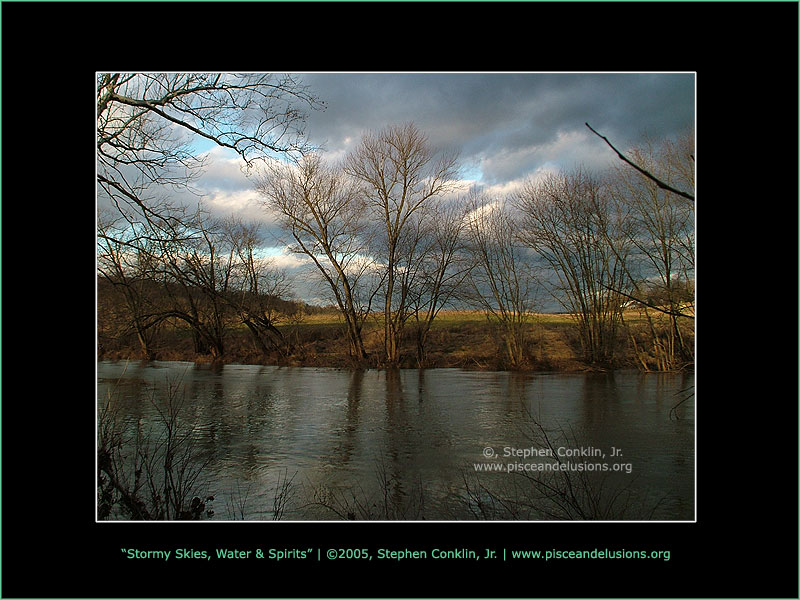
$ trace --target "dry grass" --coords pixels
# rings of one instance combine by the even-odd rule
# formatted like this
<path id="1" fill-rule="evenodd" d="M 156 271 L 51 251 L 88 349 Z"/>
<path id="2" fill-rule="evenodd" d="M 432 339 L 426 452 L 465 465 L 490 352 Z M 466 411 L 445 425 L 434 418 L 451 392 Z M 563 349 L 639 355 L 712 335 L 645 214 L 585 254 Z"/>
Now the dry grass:
<path id="1" fill-rule="evenodd" d="M 417 357 L 415 339 L 416 323 L 409 321 L 402 341 L 404 358 L 400 366 L 406 368 L 458 368 L 492 370 L 504 370 L 508 368 L 503 359 L 502 332 L 497 323 L 478 311 L 441 311 L 428 336 L 426 359 L 421 364 Z M 348 347 L 341 316 L 333 312 L 307 315 L 301 323 L 280 325 L 286 341 L 282 347 L 276 347 L 267 357 L 258 351 L 244 328 L 232 328 L 226 340 L 226 354 L 224 362 L 244 364 L 269 364 L 289 366 L 322 366 L 344 368 L 355 366 L 348 354 Z M 534 314 L 526 330 L 526 363 L 520 368 L 537 371 L 580 371 L 590 369 L 582 360 L 573 318 L 568 314 Z M 202 362 L 208 359 L 194 354 L 190 332 L 176 328 L 163 330 L 156 346 L 156 358 L 160 360 L 184 360 Z M 383 330 L 377 316 L 365 323 L 363 331 L 365 346 L 371 357 L 368 363 L 358 366 L 379 367 L 383 346 Z M 136 340 L 104 341 L 99 359 L 138 359 Z M 645 315 L 636 309 L 625 312 L 625 323 L 636 332 L 643 331 L 647 323 Z M 631 348 L 622 348 L 619 367 L 634 367 L 638 364 Z"/>

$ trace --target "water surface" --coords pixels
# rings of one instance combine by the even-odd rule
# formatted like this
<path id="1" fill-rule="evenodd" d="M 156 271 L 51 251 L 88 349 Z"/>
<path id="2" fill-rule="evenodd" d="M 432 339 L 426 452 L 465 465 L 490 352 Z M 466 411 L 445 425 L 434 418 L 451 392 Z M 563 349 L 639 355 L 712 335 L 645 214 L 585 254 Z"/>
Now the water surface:
<path id="1" fill-rule="evenodd" d="M 347 371 L 334 369 L 233 365 L 214 367 L 178 362 L 98 363 L 98 405 L 110 402 L 127 428 L 140 430 L 159 426 L 157 407 L 171 387 L 182 401 L 181 422 L 193 427 L 192 438 L 198 451 L 211 459 L 202 475 L 205 491 L 214 497 L 212 520 L 272 519 L 276 489 L 291 492 L 281 517 L 289 520 L 357 519 L 465 520 L 487 518 L 548 518 L 540 512 L 530 480 L 538 472 L 486 473 L 477 465 L 543 463 L 555 459 L 522 457 L 525 449 L 557 449 L 568 452 L 603 452 L 604 458 L 560 458 L 564 462 L 597 461 L 617 471 L 590 474 L 602 501 L 625 494 L 606 520 L 692 520 L 694 516 L 694 398 L 673 409 L 692 386 L 692 375 L 619 372 L 612 374 L 557 374 L 468 371 L 457 369 Z M 521 510 L 497 502 L 502 499 L 521 503 Z"/>

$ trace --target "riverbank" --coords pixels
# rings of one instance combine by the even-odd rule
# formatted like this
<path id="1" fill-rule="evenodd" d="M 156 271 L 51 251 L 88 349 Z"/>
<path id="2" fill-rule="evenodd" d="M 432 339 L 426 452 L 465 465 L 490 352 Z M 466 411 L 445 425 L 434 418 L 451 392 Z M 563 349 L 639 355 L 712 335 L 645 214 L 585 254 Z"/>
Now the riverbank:
<path id="1" fill-rule="evenodd" d="M 349 356 L 346 337 L 337 315 L 313 315 L 298 323 L 279 327 L 284 337 L 283 343 L 266 353 L 257 348 L 246 328 L 232 329 L 226 340 L 225 353 L 221 363 L 238 364 L 350 368 L 355 367 L 381 367 L 379 358 L 382 352 L 382 328 L 378 322 L 366 324 L 364 330 L 365 345 L 370 356 L 365 363 L 358 364 Z M 410 322 L 403 337 L 403 358 L 399 366 L 403 368 L 457 368 L 477 370 L 508 370 L 510 366 L 504 358 L 502 333 L 497 324 L 488 321 L 482 313 L 470 311 L 449 311 L 440 315 L 429 332 L 424 359 L 419 359 L 416 346 L 416 326 Z M 576 328 L 570 314 L 542 314 L 532 316 L 526 327 L 526 361 L 519 369 L 534 371 L 578 372 L 598 369 L 583 360 Z M 641 368 L 648 331 L 646 319 L 637 311 L 629 311 L 616 349 L 617 359 L 611 368 Z M 154 341 L 151 358 L 155 360 L 176 361 L 211 362 L 210 356 L 195 352 L 191 333 L 185 328 L 174 326 L 163 328 Z M 145 358 L 134 336 L 112 337 L 98 335 L 98 360 L 141 360 Z M 687 334 L 693 342 L 693 330 L 687 330 Z"/>

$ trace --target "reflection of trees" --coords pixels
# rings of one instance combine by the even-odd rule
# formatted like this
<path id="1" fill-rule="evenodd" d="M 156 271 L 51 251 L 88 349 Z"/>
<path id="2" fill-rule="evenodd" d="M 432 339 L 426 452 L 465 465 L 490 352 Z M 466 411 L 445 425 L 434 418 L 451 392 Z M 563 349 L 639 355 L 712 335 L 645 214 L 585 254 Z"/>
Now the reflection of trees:
<path id="1" fill-rule="evenodd" d="M 386 518 L 389 518 L 389 507 L 393 505 L 398 506 L 402 504 L 404 474 L 406 476 L 407 466 L 402 464 L 404 450 L 412 448 L 413 441 L 408 438 L 409 433 L 415 430 L 409 426 L 406 411 L 405 398 L 401 373 L 399 369 L 391 368 L 385 371 L 386 441 L 377 462 L 378 479 L 383 497 L 383 505 Z"/>
<path id="2" fill-rule="evenodd" d="M 310 511 L 302 518 L 387 519 L 443 518 L 449 506 L 456 518 L 533 519 L 635 518 L 649 513 L 645 493 L 677 486 L 669 505 L 659 505 L 670 515 L 691 514 L 691 500 L 685 480 L 666 480 L 692 469 L 692 442 L 679 436 L 692 424 L 664 419 L 673 402 L 673 391 L 682 385 L 678 375 L 635 379 L 599 374 L 569 378 L 532 376 L 521 373 L 464 373 L 427 371 L 324 371 L 309 384 L 306 374 L 288 373 L 280 380 L 270 368 L 242 379 L 226 370 L 221 378 L 202 368 L 186 381 L 186 421 L 198 424 L 193 437 L 199 452 L 216 457 L 205 473 L 218 487 L 207 490 L 218 497 L 218 508 L 239 498 L 247 507 L 247 518 L 265 518 L 307 505 Z M 460 479 L 462 462 L 480 461 L 480 444 L 470 448 L 468 439 L 479 440 L 482 432 L 487 434 L 486 445 L 525 447 L 547 443 L 540 436 L 546 434 L 553 445 L 620 447 L 620 429 L 630 434 L 631 446 L 623 445 L 624 462 L 634 462 L 634 476 L 571 475 L 573 479 L 470 472 L 465 482 Z M 284 501 L 303 485 L 305 492 L 296 505 L 277 504 L 271 510 L 272 494 Z M 133 436 L 137 422 L 126 415 L 144 413 L 137 401 L 123 407 Z M 127 381 L 144 397 L 154 394 L 141 377 Z M 324 395 L 338 400 L 321 410 L 319 401 Z M 642 465 L 649 468 L 642 480 L 633 481 Z M 573 494 L 566 504 L 554 491 Z M 489 402 L 473 402 L 474 394 L 482 394 Z M 662 432 L 650 418 L 665 420 Z M 469 397 L 462 407 L 460 393 Z"/>
<path id="3" fill-rule="evenodd" d="M 344 423 L 334 430 L 334 437 L 338 442 L 332 449 L 332 456 L 328 461 L 338 466 L 344 466 L 349 465 L 357 449 L 360 420 L 360 411 L 365 372 L 361 369 L 355 369 L 350 372 L 347 393 L 347 404 L 344 414 Z"/>

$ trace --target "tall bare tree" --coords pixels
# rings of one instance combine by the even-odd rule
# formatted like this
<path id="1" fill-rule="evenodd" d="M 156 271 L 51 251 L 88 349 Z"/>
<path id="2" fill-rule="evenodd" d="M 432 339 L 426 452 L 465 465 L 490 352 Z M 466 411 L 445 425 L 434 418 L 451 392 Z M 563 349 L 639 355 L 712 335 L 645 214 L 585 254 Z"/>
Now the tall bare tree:
<path id="1" fill-rule="evenodd" d="M 466 211 L 458 201 L 439 205 L 432 211 L 422 211 L 416 219 L 414 239 L 418 240 L 420 251 L 405 254 L 412 259 L 407 261 L 406 269 L 413 278 L 409 283 L 410 309 L 416 324 L 417 361 L 419 366 L 425 366 L 427 341 L 434 321 L 442 309 L 457 297 L 472 266 L 472 260 L 467 256 L 464 235 L 467 226 Z"/>
<path id="2" fill-rule="evenodd" d="M 490 320 L 499 325 L 505 356 L 511 368 L 521 367 L 526 359 L 527 335 L 537 300 L 538 279 L 534 274 L 530 253 L 520 241 L 519 232 L 516 216 L 511 214 L 511 207 L 504 198 L 488 198 L 474 191 L 468 199 L 470 211 L 466 218 L 468 245 L 475 262 L 469 276 L 473 301 L 480 305 Z"/>
<path id="3" fill-rule="evenodd" d="M 381 230 L 381 235 L 376 246 L 381 263 L 385 265 L 384 308 L 384 347 L 386 363 L 396 365 L 400 358 L 400 338 L 407 314 L 405 289 L 395 284 L 401 277 L 399 266 L 402 261 L 400 254 L 404 233 L 412 217 L 424 207 L 432 203 L 454 188 L 457 155 L 445 153 L 437 154 L 429 143 L 427 136 L 412 123 L 397 126 L 390 126 L 378 132 L 366 134 L 353 152 L 347 157 L 346 166 L 347 172 L 363 183 L 369 207 Z"/>
<path id="4" fill-rule="evenodd" d="M 521 238 L 527 246 L 536 251 L 553 270 L 558 281 L 554 296 L 576 320 L 585 360 L 594 364 L 609 365 L 613 362 L 625 296 L 620 293 L 628 289 L 629 284 L 625 264 L 629 251 L 629 240 L 623 215 L 618 212 L 600 179 L 580 169 L 575 172 L 552 174 L 538 181 L 528 181 L 513 200 L 522 217 Z"/>
<path id="5" fill-rule="evenodd" d="M 369 255 L 369 230 L 365 221 L 365 203 L 359 189 L 339 168 L 325 164 L 320 155 L 308 155 L 296 164 L 273 162 L 268 165 L 258 180 L 257 187 L 264 200 L 264 206 L 275 215 L 281 227 L 291 235 L 290 249 L 309 258 L 330 289 L 344 318 L 351 355 L 359 361 L 367 357 L 362 335 L 362 329 L 377 287 L 363 287 L 374 267 Z"/>

